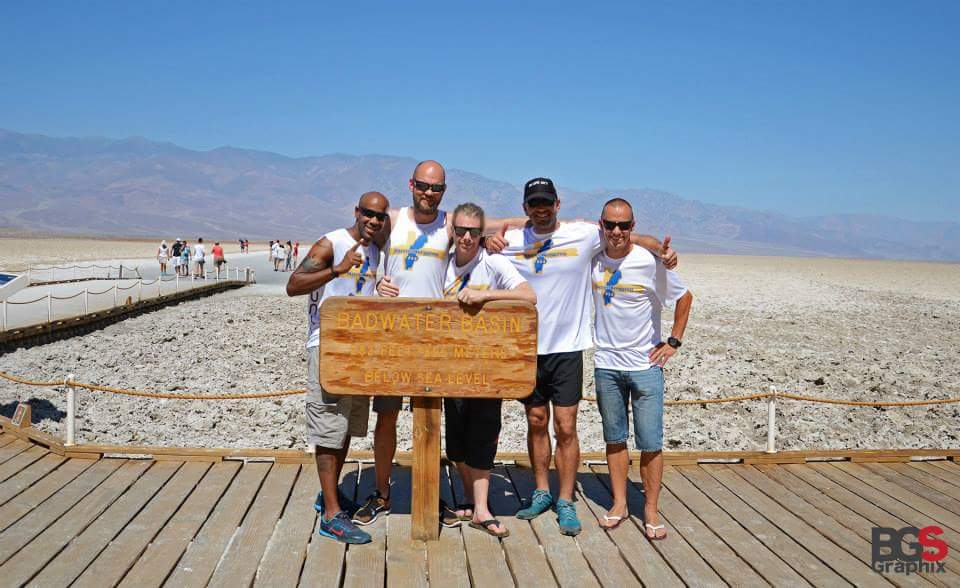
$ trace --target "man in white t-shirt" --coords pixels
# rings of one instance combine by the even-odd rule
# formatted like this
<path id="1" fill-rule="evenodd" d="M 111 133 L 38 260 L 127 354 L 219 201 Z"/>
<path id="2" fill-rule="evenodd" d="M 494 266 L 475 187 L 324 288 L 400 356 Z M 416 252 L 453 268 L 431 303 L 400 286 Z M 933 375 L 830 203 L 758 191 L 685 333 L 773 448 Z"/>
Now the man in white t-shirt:
<path id="1" fill-rule="evenodd" d="M 525 183 L 523 208 L 528 218 L 525 227 L 507 231 L 504 236 L 507 245 L 502 251 L 538 294 L 538 347 L 536 386 L 531 395 L 524 399 L 528 425 L 528 447 L 536 481 L 536 489 L 527 506 L 517 513 L 517 518 L 532 519 L 555 506 L 560 530 L 565 535 L 576 535 L 582 530 L 572 498 L 580 456 L 576 422 L 578 405 L 582 395 L 583 351 L 591 346 L 591 269 L 593 257 L 603 250 L 605 239 L 596 224 L 583 222 L 559 222 L 560 199 L 551 179 L 539 177 Z M 556 456 L 559 484 L 557 500 L 550 494 L 548 473 L 552 450 L 548 429 L 551 404 L 557 443 Z M 651 236 L 633 236 L 635 242 L 676 264 L 676 255 L 668 247 L 669 239 L 662 244 Z"/>
<path id="2" fill-rule="evenodd" d="M 327 233 L 314 244 L 305 258 L 288 280 L 286 291 L 289 296 L 309 295 L 307 308 L 308 332 L 306 346 L 308 357 L 308 390 L 306 404 L 307 443 L 316 447 L 315 457 L 321 489 L 314 506 L 321 514 L 320 534 L 345 543 L 368 543 L 370 535 L 357 528 L 351 520 L 358 507 L 338 492 L 337 485 L 348 452 L 351 436 L 366 436 L 370 400 L 364 396 L 335 396 L 322 389 L 319 383 L 319 309 L 323 301 L 332 296 L 369 296 L 374 294 L 374 286 L 380 254 L 376 241 L 387 220 L 388 200 L 380 192 L 368 192 L 361 196 L 355 209 L 355 220 L 352 226 Z"/>
<path id="3" fill-rule="evenodd" d="M 203 239 L 198 237 L 197 243 L 193 249 L 193 255 L 195 262 L 196 269 L 195 272 L 197 277 L 204 278 L 205 274 L 204 266 L 205 264 L 205 247 L 203 243 Z"/>
<path id="4" fill-rule="evenodd" d="M 592 287 L 595 311 L 595 382 L 598 407 L 601 415 L 614 504 L 599 522 L 603 528 L 612 528 L 628 517 L 627 496 L 629 412 L 633 413 L 635 443 L 642 456 L 640 470 L 645 496 L 644 514 L 645 532 L 649 540 L 665 539 L 665 526 L 659 522 L 658 502 L 663 466 L 662 456 L 664 383 L 663 367 L 680 347 L 690 311 L 693 297 L 676 272 L 666 269 L 659 259 L 643 248 L 634 246 L 630 239 L 634 224 L 633 209 L 625 199 L 613 198 L 603 207 L 600 222 L 606 244 L 603 252 L 595 258 L 592 273 Z M 676 304 L 671 335 L 664 343 L 661 336 L 661 308 Z"/>

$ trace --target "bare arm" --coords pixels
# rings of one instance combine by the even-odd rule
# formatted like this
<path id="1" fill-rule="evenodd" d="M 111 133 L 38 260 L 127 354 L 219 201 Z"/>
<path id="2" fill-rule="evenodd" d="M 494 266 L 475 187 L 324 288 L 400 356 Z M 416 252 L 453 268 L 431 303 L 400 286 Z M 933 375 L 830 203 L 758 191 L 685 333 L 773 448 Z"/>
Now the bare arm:
<path id="1" fill-rule="evenodd" d="M 290 277 L 286 287 L 287 296 L 296 296 L 308 294 L 327 283 L 336 277 L 332 268 L 333 254 L 333 246 L 327 238 L 322 238 L 312 245 L 307 255 Z"/>
<path id="2" fill-rule="evenodd" d="M 693 295 L 688 289 L 681 298 L 676 303 L 674 314 L 674 319 L 671 336 L 677 339 L 682 340 L 689 317 L 693 299 Z"/>
<path id="3" fill-rule="evenodd" d="M 631 243 L 638 245 L 649 251 L 661 260 L 668 269 L 676 269 L 678 262 L 677 254 L 670 246 L 670 236 L 665 237 L 663 242 L 650 235 L 640 234 L 631 234 Z"/>
<path id="4" fill-rule="evenodd" d="M 514 228 L 522 228 L 528 221 L 527 217 L 506 217 L 508 218 L 490 219 L 485 219 L 484 235 L 490 235 Z"/>
<path id="5" fill-rule="evenodd" d="M 523 282 L 511 290 L 477 290 L 466 288 L 460 291 L 457 297 L 460 302 L 466 305 L 479 306 L 489 301 L 506 300 L 523 301 L 535 305 L 537 301 L 536 293 L 528 282 Z"/>

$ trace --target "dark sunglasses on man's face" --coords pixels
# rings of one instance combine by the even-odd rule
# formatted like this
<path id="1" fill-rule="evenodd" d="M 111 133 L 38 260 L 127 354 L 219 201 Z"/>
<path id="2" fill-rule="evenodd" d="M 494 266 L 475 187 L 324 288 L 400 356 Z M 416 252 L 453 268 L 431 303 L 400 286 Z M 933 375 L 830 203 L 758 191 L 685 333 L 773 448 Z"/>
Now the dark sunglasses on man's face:
<path id="1" fill-rule="evenodd" d="M 376 211 L 366 208 L 360 207 L 360 212 L 364 217 L 371 218 L 375 218 L 381 221 L 381 222 L 385 222 L 389 216 L 387 212 L 380 212 Z"/>
<path id="2" fill-rule="evenodd" d="M 619 227 L 622 232 L 626 232 L 630 231 L 632 227 L 633 221 L 626 221 L 618 222 L 606 220 L 601 220 L 602 224 L 607 231 L 612 231 L 616 228 Z"/>
<path id="3" fill-rule="evenodd" d="M 478 238 L 483 230 L 479 228 L 468 227 L 454 226 L 454 231 L 457 237 L 463 237 L 468 231 L 473 238 Z"/>
<path id="4" fill-rule="evenodd" d="M 413 182 L 416 189 L 423 192 L 427 192 L 429 189 L 435 193 L 442 193 L 445 191 L 446 187 L 445 183 L 439 183 L 433 184 L 416 180 L 414 178 Z"/>
<path id="5" fill-rule="evenodd" d="M 527 201 L 527 206 L 531 208 L 547 207 L 551 207 L 553 205 L 553 201 L 543 198 L 535 198 Z"/>

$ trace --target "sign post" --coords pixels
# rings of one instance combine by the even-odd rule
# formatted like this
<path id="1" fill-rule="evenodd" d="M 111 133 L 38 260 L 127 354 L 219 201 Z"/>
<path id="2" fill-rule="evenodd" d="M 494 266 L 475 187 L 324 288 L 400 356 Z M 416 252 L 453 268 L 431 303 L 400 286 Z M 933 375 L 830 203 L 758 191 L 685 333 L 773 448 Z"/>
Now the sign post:
<path id="1" fill-rule="evenodd" d="M 320 307 L 320 383 L 325 390 L 336 395 L 411 396 L 414 415 L 411 539 L 436 540 L 439 536 L 439 477 L 442 397 L 461 397 L 516 399 L 529 395 L 535 385 L 537 317 L 534 306 L 521 302 L 490 302 L 479 309 L 462 307 L 457 301 L 409 298 L 331 297 Z"/>

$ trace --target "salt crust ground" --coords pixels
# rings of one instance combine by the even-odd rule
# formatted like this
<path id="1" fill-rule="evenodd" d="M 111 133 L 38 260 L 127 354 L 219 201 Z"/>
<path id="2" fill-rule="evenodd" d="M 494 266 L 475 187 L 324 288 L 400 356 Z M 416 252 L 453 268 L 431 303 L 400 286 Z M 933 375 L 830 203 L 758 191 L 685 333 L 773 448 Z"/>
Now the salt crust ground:
<path id="1" fill-rule="evenodd" d="M 896 262 L 688 255 L 681 258 L 681 271 L 697 298 L 682 351 L 667 367 L 667 398 L 709 398 L 765 391 L 772 387 L 811 395 L 862 400 L 928 399 L 960 396 L 960 269 L 954 265 Z M 54 379 L 73 371 L 77 380 L 147 390 L 206 392 L 274 390 L 305 387 L 305 312 L 303 299 L 289 299 L 276 287 L 259 286 L 172 307 L 120 323 L 89 335 L 0 356 L 0 369 L 30 378 Z M 193 446 L 303 447 L 302 397 L 249 401 L 156 401 L 84 392 L 80 399 L 78 437 L 83 442 Z M 960 405 L 903 409 L 848 408 L 783 401 L 779 407 L 779 447 L 785 449 L 815 448 L 960 447 Z M 750 450 L 763 448 L 766 434 L 766 405 L 756 402 L 666 408 L 665 447 L 680 450 Z M 65 402 L 60 391 L 25 387 L 0 380 L 0 406 L 8 416 L 17 400 L 34 399 L 38 428 L 62 436 Z M 525 423 L 520 403 L 505 402 L 501 451 L 525 451 Z M 578 416 L 582 449 L 603 449 L 599 415 L 594 403 L 583 402 Z M 411 414 L 403 412 L 399 434 L 401 450 L 411 447 Z M 585 378 L 588 395 L 592 395 L 592 367 L 588 361 Z M 354 448 L 371 448 L 371 436 L 353 441 Z"/>

